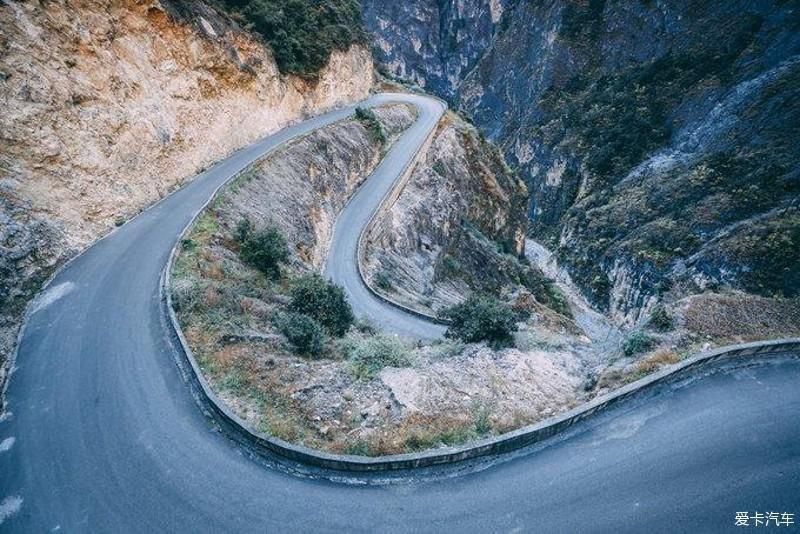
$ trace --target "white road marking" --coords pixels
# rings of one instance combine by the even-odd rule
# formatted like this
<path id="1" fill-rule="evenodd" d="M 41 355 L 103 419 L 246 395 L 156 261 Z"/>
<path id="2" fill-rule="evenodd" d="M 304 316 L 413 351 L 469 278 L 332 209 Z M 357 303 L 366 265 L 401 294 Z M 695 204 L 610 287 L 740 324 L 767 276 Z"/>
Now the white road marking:
<path id="1" fill-rule="evenodd" d="M 13 445 L 15 441 L 15 437 L 9 437 L 0 442 L 0 453 L 8 451 Z"/>

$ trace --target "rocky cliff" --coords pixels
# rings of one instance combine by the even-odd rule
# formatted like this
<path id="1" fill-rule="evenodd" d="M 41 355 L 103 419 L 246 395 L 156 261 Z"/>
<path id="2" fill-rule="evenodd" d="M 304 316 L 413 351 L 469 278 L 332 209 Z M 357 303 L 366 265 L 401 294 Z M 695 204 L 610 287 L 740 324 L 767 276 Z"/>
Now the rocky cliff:
<path id="1" fill-rule="evenodd" d="M 364 98 L 372 85 L 372 61 L 362 45 L 332 52 L 326 65 L 313 78 L 282 75 L 277 67 L 271 50 L 261 39 L 240 28 L 230 17 L 202 2 L 137 2 L 84 0 L 77 2 L 6 2 L 0 5 L 0 98 L 4 104 L 0 120 L 0 289 L 0 366 L 11 348 L 18 321 L 28 299 L 58 264 L 169 192 L 211 162 L 298 118 L 338 104 Z"/>
<path id="2" fill-rule="evenodd" d="M 387 71 L 402 78 L 416 83 L 428 91 L 450 98 L 456 96 L 461 82 L 475 66 L 491 43 L 498 24 L 510 0 L 476 0 L 393 2 L 386 0 L 362 0 L 365 22 L 373 31 L 375 55 Z"/>
<path id="3" fill-rule="evenodd" d="M 365 273 L 370 284 L 375 290 L 404 305 L 434 315 L 443 308 L 461 302 L 473 291 L 513 295 L 514 289 L 527 288 L 541 304 L 553 304 L 552 288 L 538 269 L 523 260 L 527 225 L 526 210 L 528 194 L 525 184 L 508 168 L 501 153 L 472 126 L 453 113 L 448 113 L 441 121 L 426 152 L 414 169 L 393 203 L 369 230 L 365 250 Z"/>
<path id="4" fill-rule="evenodd" d="M 531 236 L 553 248 L 589 300 L 622 323 L 633 324 L 660 299 L 676 299 L 687 294 L 728 287 L 771 297 L 796 297 L 800 283 L 800 220 L 797 203 L 800 192 L 800 149 L 796 142 L 800 120 L 800 7 L 795 1 L 732 2 L 578 0 L 534 2 L 450 1 L 416 0 L 399 4 L 382 0 L 365 2 L 366 22 L 379 41 L 378 57 L 392 73 L 410 78 L 447 98 L 473 118 L 478 126 L 501 146 L 511 166 L 527 181 L 530 192 Z"/>

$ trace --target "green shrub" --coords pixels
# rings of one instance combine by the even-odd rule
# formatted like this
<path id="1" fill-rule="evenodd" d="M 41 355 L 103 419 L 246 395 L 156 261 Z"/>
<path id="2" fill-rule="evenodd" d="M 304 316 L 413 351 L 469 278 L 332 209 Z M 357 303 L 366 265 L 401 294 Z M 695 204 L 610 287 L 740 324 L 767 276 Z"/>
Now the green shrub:
<path id="1" fill-rule="evenodd" d="M 513 310 L 492 297 L 472 295 L 466 301 L 446 309 L 442 312 L 441 317 L 451 323 L 445 335 L 449 338 L 459 339 L 465 342 L 475 342 L 486 341 L 491 346 L 497 348 L 513 345 L 513 332 L 517 331 L 517 326 Z"/>
<path id="2" fill-rule="evenodd" d="M 308 315 L 320 323 L 330 335 L 339 337 L 343 335 L 354 322 L 354 316 L 350 305 L 341 287 L 326 280 L 318 274 L 314 273 L 297 278 L 290 289 L 291 301 L 288 308 L 292 311 Z"/>
<path id="3" fill-rule="evenodd" d="M 655 308 L 648 321 L 648 325 L 661 332 L 666 332 L 673 329 L 674 325 L 672 316 L 668 313 L 664 307 L 659 305 Z"/>
<path id="4" fill-rule="evenodd" d="M 656 341 L 653 337 L 640 330 L 638 330 L 631 333 L 625 340 L 623 344 L 623 353 L 627 356 L 631 356 L 642 353 L 647 351 L 655 346 Z"/>
<path id="5" fill-rule="evenodd" d="M 355 118 L 365 126 L 375 140 L 381 144 L 384 144 L 387 140 L 385 133 L 381 124 L 374 112 L 368 108 L 359 107 L 355 108 Z"/>
<path id="6" fill-rule="evenodd" d="M 393 288 L 393 284 L 391 279 L 388 273 L 384 271 L 379 271 L 381 272 L 376 273 L 374 280 L 377 287 L 385 291 L 391 291 Z"/>
<path id="7" fill-rule="evenodd" d="M 289 250 L 285 238 L 278 228 L 269 227 L 259 231 L 249 231 L 247 236 L 241 244 L 240 254 L 244 261 L 262 272 L 272 279 L 277 279 L 280 275 L 280 264 L 287 261 L 289 257 Z"/>
<path id="8" fill-rule="evenodd" d="M 545 286 L 547 297 L 546 305 L 556 312 L 566 317 L 572 317 L 572 313 L 567 296 L 554 282 L 547 280 Z"/>
<path id="9" fill-rule="evenodd" d="M 253 226 L 250 220 L 245 217 L 238 222 L 235 228 L 234 233 L 234 237 L 236 241 L 240 243 L 244 243 L 251 235 L 253 231 Z"/>
<path id="10" fill-rule="evenodd" d="M 279 314 L 275 319 L 274 322 L 279 331 L 284 335 L 293 346 L 296 352 L 300 354 L 315 356 L 319 356 L 323 351 L 325 343 L 325 334 L 321 325 L 310 316 L 304 314 L 291 312 Z"/>
<path id="11" fill-rule="evenodd" d="M 352 44 L 366 41 L 366 33 L 363 27 L 360 4 L 357 0 L 219 0 L 223 7 L 240 14 L 254 31 L 260 34 L 270 46 L 279 69 L 283 73 L 291 73 L 313 79 L 325 65 L 334 50 L 345 50 Z"/>
<path id="12" fill-rule="evenodd" d="M 409 347 L 396 337 L 382 334 L 377 335 L 359 339 L 349 339 L 346 345 L 351 372 L 358 380 L 369 380 L 375 377 L 384 367 L 406 367 L 413 363 Z"/>

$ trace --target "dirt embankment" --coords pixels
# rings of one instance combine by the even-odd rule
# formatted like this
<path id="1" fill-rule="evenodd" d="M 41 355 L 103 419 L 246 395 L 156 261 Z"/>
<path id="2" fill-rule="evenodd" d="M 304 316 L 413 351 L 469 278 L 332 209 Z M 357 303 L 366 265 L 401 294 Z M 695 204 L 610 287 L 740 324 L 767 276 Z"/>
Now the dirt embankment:
<path id="1" fill-rule="evenodd" d="M 158 1 L 133 2 L 86 0 L 75 2 L 11 2 L 0 4 L 0 99 L 4 105 L 0 120 L 0 340 L 0 385 L 25 304 L 57 265 L 167 193 L 208 164 L 302 116 L 365 97 L 373 83 L 370 53 L 359 46 L 334 54 L 315 82 L 280 74 L 268 48 L 226 17 L 200 2 L 193 4 L 195 11 L 176 20 Z"/>
<path id="2" fill-rule="evenodd" d="M 297 355 L 273 320 L 286 310 L 292 283 L 305 272 L 321 269 L 335 218 L 353 191 L 377 164 L 386 146 L 360 121 L 348 120 L 320 129 L 270 156 L 233 184 L 198 221 L 176 263 L 173 280 L 173 294 L 180 322 L 195 355 L 219 396 L 255 428 L 284 439 L 331 451 L 374 455 L 408 451 L 467 441 L 491 433 L 503 432 L 550 415 L 575 403 L 583 378 L 583 368 L 566 346 L 542 348 L 529 341 L 535 333 L 527 332 L 525 349 L 493 350 L 481 345 L 445 342 L 419 348 L 373 331 L 367 325 L 357 325 L 341 338 L 328 338 L 321 350 L 310 355 Z M 292 255 L 279 280 L 271 281 L 243 261 L 235 236 L 237 223 L 245 217 L 257 228 L 275 224 L 285 236 Z M 410 123 L 406 106 L 392 106 L 375 110 L 390 143 L 393 134 Z M 379 367 L 368 372 L 354 367 L 359 354 L 383 361 Z"/>

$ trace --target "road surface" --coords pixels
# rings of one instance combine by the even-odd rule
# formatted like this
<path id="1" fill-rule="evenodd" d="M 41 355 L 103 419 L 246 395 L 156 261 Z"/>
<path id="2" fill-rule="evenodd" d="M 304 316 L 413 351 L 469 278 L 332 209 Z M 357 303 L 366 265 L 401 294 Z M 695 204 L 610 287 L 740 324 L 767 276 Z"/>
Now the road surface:
<path id="1" fill-rule="evenodd" d="M 199 410 L 175 362 L 174 343 L 165 324 L 159 300 L 159 278 L 173 244 L 183 227 L 224 180 L 270 148 L 296 135 L 347 116 L 353 109 L 342 109 L 287 129 L 231 156 L 85 252 L 59 274 L 36 302 L 25 328 L 7 395 L 8 414 L 0 424 L 0 531 L 5 532 L 494 532 L 701 532 L 732 531 L 735 511 L 800 512 L 800 427 L 796 424 L 800 406 L 800 360 L 791 355 L 762 366 L 718 373 L 678 388 L 665 386 L 648 399 L 632 400 L 574 427 L 570 435 L 546 442 L 534 452 L 524 451 L 458 477 L 424 479 L 412 473 L 407 481 L 387 486 L 369 486 L 293 476 L 255 461 L 219 432 Z"/>
<path id="2" fill-rule="evenodd" d="M 391 147 L 379 165 L 354 195 L 337 219 L 324 273 L 335 282 L 344 287 L 356 315 L 383 329 L 407 338 L 432 339 L 441 337 L 445 331 L 444 327 L 403 311 L 378 298 L 366 288 L 359 274 L 356 260 L 359 237 L 383 198 L 387 195 L 410 159 L 421 148 L 430 132 L 434 129 L 446 107 L 439 100 L 410 94 L 405 98 L 418 108 L 418 119 Z"/>

